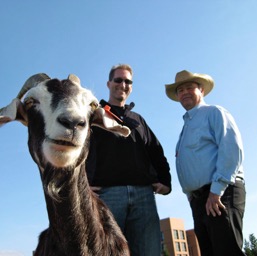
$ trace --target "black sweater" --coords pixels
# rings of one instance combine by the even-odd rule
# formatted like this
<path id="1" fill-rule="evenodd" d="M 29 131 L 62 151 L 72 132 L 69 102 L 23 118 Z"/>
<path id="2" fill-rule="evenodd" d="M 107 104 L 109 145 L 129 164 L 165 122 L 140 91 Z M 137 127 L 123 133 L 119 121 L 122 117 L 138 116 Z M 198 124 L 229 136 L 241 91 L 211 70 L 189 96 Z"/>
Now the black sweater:
<path id="1" fill-rule="evenodd" d="M 93 186 L 111 186 L 134 185 L 149 185 L 153 183 L 159 182 L 171 188 L 171 178 L 169 165 L 163 151 L 163 149 L 160 143 L 143 118 L 138 114 L 131 111 L 135 103 L 121 107 L 113 106 L 103 100 L 100 103 L 103 108 L 107 103 L 111 108 L 111 112 L 112 112 L 123 120 L 122 125 L 128 126 L 131 130 L 131 134 L 126 138 L 107 131 L 97 127 L 92 127 L 89 155 L 87 159 L 86 168 L 90 184 Z"/>

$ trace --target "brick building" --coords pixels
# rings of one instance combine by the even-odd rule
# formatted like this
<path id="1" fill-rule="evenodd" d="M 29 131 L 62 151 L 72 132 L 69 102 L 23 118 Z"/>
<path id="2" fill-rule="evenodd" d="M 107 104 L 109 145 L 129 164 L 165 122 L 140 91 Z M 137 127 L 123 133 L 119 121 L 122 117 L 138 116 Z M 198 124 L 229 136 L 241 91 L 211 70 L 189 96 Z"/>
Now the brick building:
<path id="1" fill-rule="evenodd" d="M 193 229 L 186 231 L 184 227 L 184 221 L 181 219 L 171 218 L 167 218 L 160 221 L 162 237 L 162 255 L 165 256 L 200 256 L 200 251 L 196 236 Z"/>

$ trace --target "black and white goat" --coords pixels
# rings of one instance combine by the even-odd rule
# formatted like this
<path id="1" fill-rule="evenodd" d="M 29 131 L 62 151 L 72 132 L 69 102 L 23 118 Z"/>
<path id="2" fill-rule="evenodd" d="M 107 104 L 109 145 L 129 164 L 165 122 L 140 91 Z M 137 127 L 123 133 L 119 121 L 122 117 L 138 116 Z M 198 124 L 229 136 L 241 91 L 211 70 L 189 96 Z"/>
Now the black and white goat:
<path id="1" fill-rule="evenodd" d="M 45 74 L 36 74 L 27 80 L 17 97 L 6 107 L 0 109 L 0 125 L 16 120 L 21 122 L 28 127 L 28 144 L 30 153 L 33 159 L 39 167 L 46 203 L 50 227 L 41 233 L 34 255 L 39 256 L 111 256 L 129 255 L 129 250 L 125 239 L 108 208 L 104 204 L 91 190 L 86 175 L 84 165 L 88 152 L 88 144 L 90 133 L 90 125 L 95 125 L 127 137 L 130 132 L 128 128 L 118 124 L 99 106 L 97 100 L 90 91 L 82 87 L 78 77 L 71 75 L 66 80 L 51 79 Z"/>

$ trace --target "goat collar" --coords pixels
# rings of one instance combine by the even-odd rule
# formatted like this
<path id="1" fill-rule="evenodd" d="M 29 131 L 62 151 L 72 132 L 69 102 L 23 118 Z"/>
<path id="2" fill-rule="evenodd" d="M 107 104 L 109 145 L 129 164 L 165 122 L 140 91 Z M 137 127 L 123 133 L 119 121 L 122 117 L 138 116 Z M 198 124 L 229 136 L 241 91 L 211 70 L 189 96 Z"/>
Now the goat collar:
<path id="1" fill-rule="evenodd" d="M 124 105 L 125 110 L 130 110 L 128 111 L 132 110 L 133 107 L 134 109 L 135 103 L 133 102 L 131 102 L 129 105 L 127 104 Z M 114 106 L 104 100 L 103 99 L 100 101 L 100 105 L 103 107 L 107 105 L 111 106 L 110 107 Z"/>

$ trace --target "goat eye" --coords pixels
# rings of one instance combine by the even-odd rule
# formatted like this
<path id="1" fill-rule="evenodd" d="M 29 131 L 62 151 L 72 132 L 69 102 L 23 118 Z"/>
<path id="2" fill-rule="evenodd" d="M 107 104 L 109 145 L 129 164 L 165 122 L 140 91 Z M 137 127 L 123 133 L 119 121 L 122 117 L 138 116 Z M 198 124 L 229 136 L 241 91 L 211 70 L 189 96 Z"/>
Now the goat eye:
<path id="1" fill-rule="evenodd" d="M 98 107 L 98 103 L 96 102 L 92 102 L 90 105 L 92 109 L 93 110 L 94 110 Z"/>
<path id="2" fill-rule="evenodd" d="M 32 98 L 29 98 L 24 100 L 25 108 L 28 109 L 32 107 L 36 102 L 37 101 Z"/>

